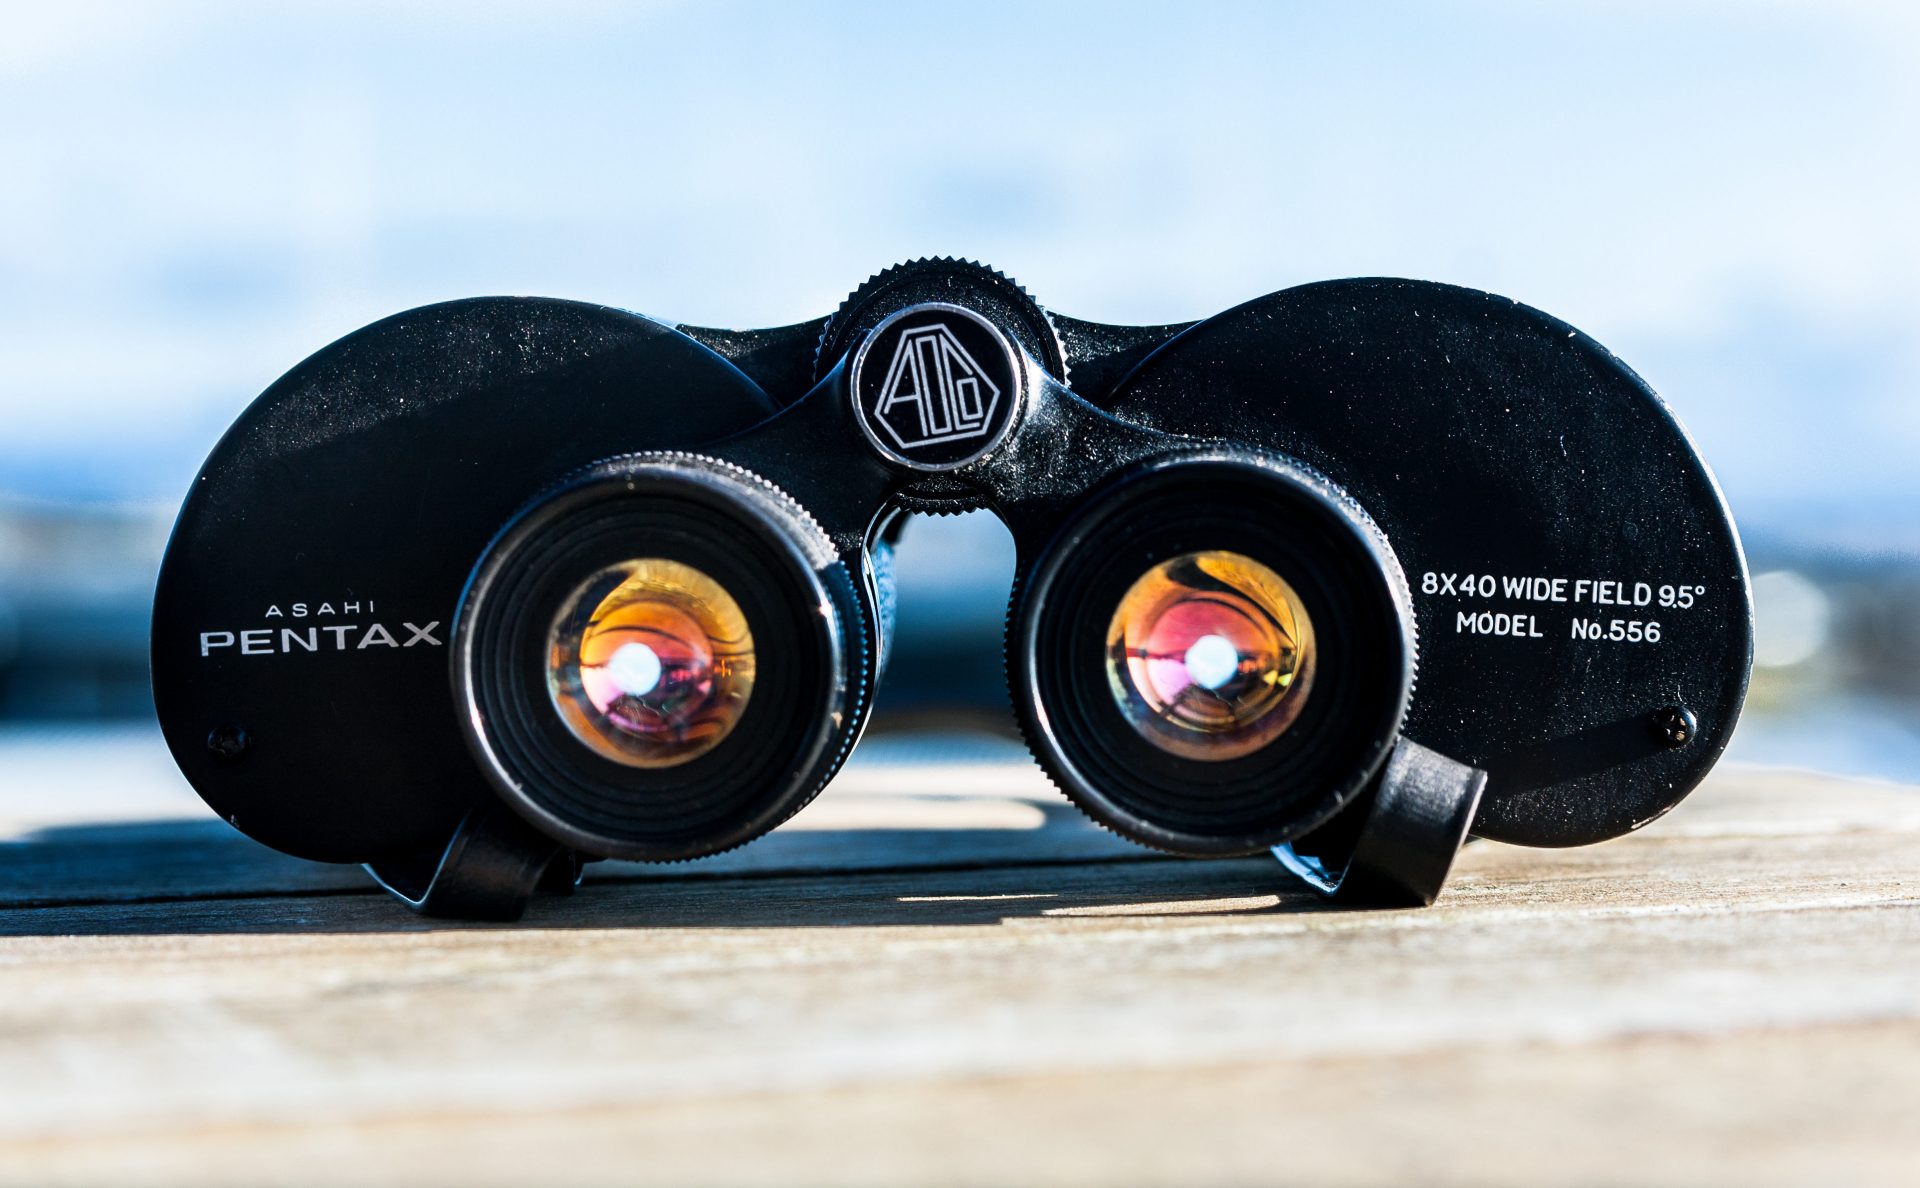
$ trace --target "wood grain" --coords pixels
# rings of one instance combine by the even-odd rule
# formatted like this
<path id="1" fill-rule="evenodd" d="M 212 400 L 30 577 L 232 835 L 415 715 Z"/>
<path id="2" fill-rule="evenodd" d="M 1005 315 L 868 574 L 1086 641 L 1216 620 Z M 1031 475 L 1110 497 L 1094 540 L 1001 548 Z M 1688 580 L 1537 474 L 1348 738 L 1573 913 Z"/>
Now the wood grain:
<path id="1" fill-rule="evenodd" d="M 1628 839 L 1574 851 L 1472 845 L 1441 904 L 1421 912 L 1337 912 L 1288 886 L 1268 861 L 1190 862 L 1149 855 L 1080 823 L 1024 764 L 926 770 L 870 764 L 839 783 L 791 829 L 703 867 L 609 867 L 575 898 L 543 900 L 519 926 L 433 925 L 362 889 L 353 873 L 305 867 L 193 822 L 36 825 L 7 841 L 0 955 L 0 1182 L 262 1183 L 266 1182 L 1171 1183 L 1913 1182 L 1920 1160 L 1920 795 L 1904 787 L 1727 768 L 1671 817 Z"/>

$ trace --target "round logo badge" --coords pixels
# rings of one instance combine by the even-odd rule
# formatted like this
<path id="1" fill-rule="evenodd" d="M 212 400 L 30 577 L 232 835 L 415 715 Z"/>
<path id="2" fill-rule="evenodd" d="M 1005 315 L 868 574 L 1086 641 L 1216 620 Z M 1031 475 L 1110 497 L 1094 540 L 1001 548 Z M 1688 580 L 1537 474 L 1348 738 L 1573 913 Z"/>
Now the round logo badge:
<path id="1" fill-rule="evenodd" d="M 925 302 L 887 317 L 867 335 L 853 357 L 849 382 L 858 422 L 868 439 L 888 459 L 918 471 L 947 471 L 969 464 L 990 452 L 1007 434 L 1022 400 L 1023 369 L 1008 339 L 991 322 L 963 306 Z"/>

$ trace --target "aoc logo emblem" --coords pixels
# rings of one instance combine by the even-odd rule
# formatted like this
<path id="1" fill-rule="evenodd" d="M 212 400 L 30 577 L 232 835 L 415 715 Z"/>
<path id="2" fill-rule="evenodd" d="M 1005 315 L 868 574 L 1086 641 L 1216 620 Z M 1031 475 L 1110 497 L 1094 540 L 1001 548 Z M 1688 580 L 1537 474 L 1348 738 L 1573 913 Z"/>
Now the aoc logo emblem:
<path id="1" fill-rule="evenodd" d="M 884 320 L 868 335 L 854 356 L 850 381 L 859 422 L 867 438 L 884 456 L 910 468 L 936 471 L 958 468 L 983 456 L 1003 439 L 1017 411 L 1021 378 L 1012 347 L 998 329 L 974 312 L 954 305 L 932 303 L 911 307 Z"/>
<path id="2" fill-rule="evenodd" d="M 874 415 L 903 449 L 980 436 L 988 430 L 988 417 L 1000 399 L 1001 389 L 971 356 L 945 321 L 908 330 L 899 336 Z"/>

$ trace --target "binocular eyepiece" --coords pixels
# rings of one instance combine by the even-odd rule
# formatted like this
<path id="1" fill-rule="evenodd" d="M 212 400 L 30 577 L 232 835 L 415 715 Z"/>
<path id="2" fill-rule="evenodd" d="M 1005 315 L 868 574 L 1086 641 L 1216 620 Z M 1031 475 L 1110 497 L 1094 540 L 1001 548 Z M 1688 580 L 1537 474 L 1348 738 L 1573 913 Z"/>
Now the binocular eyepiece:
<path id="1" fill-rule="evenodd" d="M 1613 355 L 1547 315 L 1490 295 L 1423 282 L 1357 279 L 1288 289 L 1188 326 L 1120 327 L 1057 317 L 996 271 L 962 261 L 927 259 L 879 273 L 826 319 L 758 332 L 671 326 L 612 309 L 556 300 L 493 297 L 426 307 L 368 326 L 303 362 L 260 397 L 215 449 L 181 512 L 155 595 L 153 669 L 162 726 L 181 769 L 214 810 L 257 840 L 307 858 L 364 863 L 394 893 L 428 913 L 510 919 L 538 886 L 568 887 L 591 858 L 680 861 L 739 846 L 790 818 L 831 779 L 860 734 L 892 632 L 889 525 L 904 513 L 989 509 L 1009 526 L 1019 555 L 1005 646 L 1013 711 L 1036 759 L 1063 792 L 1103 826 L 1155 848 L 1204 857 L 1270 851 L 1320 890 L 1371 903 L 1430 903 L 1467 832 L 1537 846 L 1595 842 L 1652 821 L 1694 787 L 1723 748 L 1744 694 L 1751 635 L 1744 559 L 1715 483 L 1660 400 Z"/>
<path id="2" fill-rule="evenodd" d="M 640 860 L 681 860 L 731 848 L 771 829 L 807 803 L 842 759 L 849 740 L 835 724 L 857 720 L 869 686 L 866 615 L 831 541 L 799 505 L 753 474 L 702 456 L 663 454 L 622 459 L 592 466 L 529 506 L 484 553 L 462 601 L 453 643 L 455 687 L 468 744 L 491 787 L 549 836 L 587 854 Z"/>

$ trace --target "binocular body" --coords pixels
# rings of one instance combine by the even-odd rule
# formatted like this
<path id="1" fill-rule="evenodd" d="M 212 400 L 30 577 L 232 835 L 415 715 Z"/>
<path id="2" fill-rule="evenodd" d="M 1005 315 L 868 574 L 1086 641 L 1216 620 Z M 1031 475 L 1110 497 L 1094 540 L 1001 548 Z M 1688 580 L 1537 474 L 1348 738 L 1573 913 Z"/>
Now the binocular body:
<path id="1" fill-rule="evenodd" d="M 935 259 L 881 272 L 825 319 L 757 332 L 674 326 L 605 307 L 534 298 L 475 298 L 397 314 L 321 350 L 266 390 L 216 447 L 184 505 L 159 576 L 152 640 L 156 702 L 168 744 L 185 775 L 220 816 L 267 845 L 311 859 L 364 863 L 394 893 L 430 913 L 511 918 L 537 886 L 568 887 L 589 859 L 687 860 L 751 841 L 806 805 L 855 745 L 888 651 L 892 530 L 903 515 L 989 508 L 1010 528 L 1018 556 L 1006 641 L 1011 706 L 1036 759 L 1065 794 L 1102 824 L 1146 844 L 1197 857 L 1270 851 L 1320 889 L 1373 902 L 1430 903 L 1466 833 L 1528 845 L 1580 845 L 1629 832 L 1668 811 L 1722 751 L 1745 693 L 1752 617 L 1739 539 L 1712 477 L 1661 400 L 1607 350 L 1545 314 L 1485 293 L 1402 279 L 1336 281 L 1285 290 L 1186 326 L 1115 327 L 1053 315 L 997 271 Z"/>

